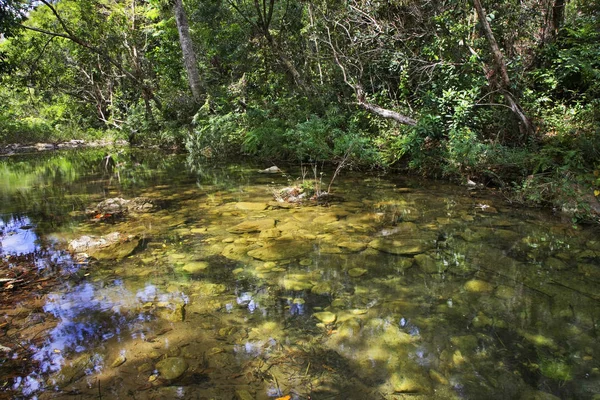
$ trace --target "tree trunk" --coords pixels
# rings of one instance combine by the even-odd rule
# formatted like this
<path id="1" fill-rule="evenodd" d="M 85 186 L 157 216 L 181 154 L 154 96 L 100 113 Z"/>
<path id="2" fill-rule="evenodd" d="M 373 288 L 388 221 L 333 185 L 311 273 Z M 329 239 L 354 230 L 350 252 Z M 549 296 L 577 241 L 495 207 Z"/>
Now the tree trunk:
<path id="1" fill-rule="evenodd" d="M 506 100 L 510 108 L 521 122 L 520 128 L 521 132 L 528 135 L 532 134 L 535 130 L 531 122 L 520 105 L 517 98 L 513 92 L 511 86 L 511 82 L 508 73 L 507 66 L 502 53 L 495 38 L 492 30 L 488 22 L 486 13 L 483 8 L 480 0 L 473 0 L 476 11 L 494 60 L 495 68 L 500 76 L 501 81 L 500 85 Z"/>
<path id="2" fill-rule="evenodd" d="M 387 119 L 391 119 L 397 122 L 405 125 L 414 126 L 417 124 L 417 121 L 411 118 L 401 114 L 395 111 L 383 108 L 375 104 L 370 103 L 365 100 L 365 96 L 362 88 L 357 85 L 353 85 L 356 92 L 359 105 L 366 110 L 374 114 Z"/>
<path id="3" fill-rule="evenodd" d="M 564 22 L 565 8 L 567 0 L 554 0 L 552 8 L 552 23 L 551 32 L 552 38 L 556 38 L 558 32 L 562 26 L 563 22 Z"/>
<path id="4" fill-rule="evenodd" d="M 202 86 L 197 61 L 196 54 L 194 50 L 187 18 L 183 5 L 182 0 L 174 0 L 174 12 L 179 35 L 179 39 L 183 55 L 184 63 L 186 69 L 189 85 L 195 102 L 200 104 L 202 97 Z"/>

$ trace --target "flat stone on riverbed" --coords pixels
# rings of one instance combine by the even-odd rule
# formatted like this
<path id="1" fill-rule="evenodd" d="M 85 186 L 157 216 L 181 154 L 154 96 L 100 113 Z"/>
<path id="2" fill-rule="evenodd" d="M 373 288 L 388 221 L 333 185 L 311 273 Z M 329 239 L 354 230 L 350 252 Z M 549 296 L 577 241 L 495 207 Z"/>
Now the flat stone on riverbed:
<path id="1" fill-rule="evenodd" d="M 363 275 L 367 272 L 367 270 L 362 268 L 353 268 L 348 271 L 348 275 L 351 277 L 359 277 Z"/>
<path id="2" fill-rule="evenodd" d="M 210 265 L 205 261 L 195 261 L 187 263 L 182 267 L 182 270 L 188 273 L 193 274 L 199 273 L 205 270 Z"/>
<path id="3" fill-rule="evenodd" d="M 228 232 L 233 233 L 241 234 L 245 233 L 260 232 L 265 230 L 275 228 L 275 220 L 267 218 L 268 219 L 253 220 L 245 221 L 231 228 L 227 229 Z"/>
<path id="4" fill-rule="evenodd" d="M 323 312 L 318 312 L 313 314 L 313 316 L 323 323 L 326 324 L 330 324 L 335 322 L 337 318 L 336 314 L 329 312 L 325 311 Z"/>
<path id="5" fill-rule="evenodd" d="M 251 211 L 261 211 L 265 210 L 268 206 L 266 203 L 252 202 L 239 202 L 235 204 L 235 208 L 240 210 Z"/>
<path id="6" fill-rule="evenodd" d="M 187 362 L 183 358 L 177 357 L 168 357 L 161 361 L 156 364 L 156 368 L 159 373 L 161 378 L 168 380 L 173 380 L 178 378 L 185 373 L 188 367 Z"/>
<path id="7" fill-rule="evenodd" d="M 273 261 L 296 258 L 305 254 L 311 251 L 312 247 L 309 243 L 298 241 L 289 241 L 278 241 L 274 244 L 249 251 L 247 254 L 252 257 L 264 261 Z"/>
<path id="8" fill-rule="evenodd" d="M 338 246 L 342 248 L 346 249 L 351 252 L 359 252 L 365 250 L 367 246 L 366 244 L 358 242 L 354 242 L 346 241 L 347 242 L 342 242 L 338 243 Z"/>
<path id="9" fill-rule="evenodd" d="M 379 238 L 374 240 L 369 243 L 369 247 L 386 253 L 400 255 L 411 255 L 423 253 L 432 246 L 425 240 L 411 239 L 396 240 Z"/>
<path id="10" fill-rule="evenodd" d="M 479 280 L 474 280 L 476 279 L 466 282 L 464 286 L 466 291 L 474 293 L 488 293 L 492 291 L 493 291 L 494 287 L 489 283 L 485 281 Z"/>

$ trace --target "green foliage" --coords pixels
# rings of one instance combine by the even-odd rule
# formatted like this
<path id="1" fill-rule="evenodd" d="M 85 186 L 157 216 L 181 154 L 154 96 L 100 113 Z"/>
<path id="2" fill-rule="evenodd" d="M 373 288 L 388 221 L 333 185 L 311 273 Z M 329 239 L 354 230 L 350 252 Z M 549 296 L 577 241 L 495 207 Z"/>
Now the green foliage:
<path id="1" fill-rule="evenodd" d="M 243 128 L 243 115 L 231 112 L 222 115 L 218 114 L 206 114 L 206 104 L 195 117 L 195 127 L 191 133 L 187 136 L 185 143 L 185 147 L 192 157 L 196 158 L 200 157 L 209 158 L 224 159 L 239 153 Z"/>
<path id="2" fill-rule="evenodd" d="M 51 2 L 64 22 L 64 27 L 47 5 L 36 2 L 4 2 L 9 6 L 25 3 L 33 8 L 26 15 L 11 7 L 3 23 L 15 34 L 0 44 L 0 141 L 50 141 L 107 132 L 140 144 L 178 147 L 184 143 L 192 158 L 232 157 L 245 154 L 267 159 L 380 168 L 403 166 L 422 174 L 460 180 L 471 179 L 505 188 L 517 201 L 558 206 L 598 185 L 590 176 L 600 160 L 600 35 L 598 2 L 579 0 L 568 1 L 564 16 L 557 27 L 545 3 L 529 1 L 518 3 L 503 1 L 485 4 L 489 24 L 506 60 L 511 86 L 506 89 L 484 33 L 471 5 L 461 1 L 431 2 L 274 2 L 270 21 L 248 0 L 226 2 L 189 0 L 185 3 L 202 84 L 202 107 L 191 97 L 171 1 L 161 0 L 142 2 L 122 1 L 62 0 Z M 360 107 L 362 101 L 415 118 L 417 126 L 402 126 Z M 536 127 L 536 133 L 525 132 L 507 100 L 507 89 Z M 39 31 L 14 29 L 25 15 L 27 24 Z"/>
<path id="3" fill-rule="evenodd" d="M 544 358 L 540 366 L 540 371 L 543 376 L 556 380 L 564 382 L 569 381 L 573 379 L 572 367 L 562 360 L 553 360 Z"/>

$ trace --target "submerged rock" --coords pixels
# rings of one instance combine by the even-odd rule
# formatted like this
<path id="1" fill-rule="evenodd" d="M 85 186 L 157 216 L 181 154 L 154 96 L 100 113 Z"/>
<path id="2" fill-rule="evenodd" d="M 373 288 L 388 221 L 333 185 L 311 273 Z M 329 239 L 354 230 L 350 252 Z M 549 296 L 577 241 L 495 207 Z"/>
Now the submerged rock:
<path id="1" fill-rule="evenodd" d="M 180 377 L 185 373 L 188 368 L 188 364 L 183 358 L 179 357 L 168 357 L 161 361 L 156 364 L 156 368 L 160 375 L 162 379 L 170 380 L 174 380 Z"/>
<path id="2" fill-rule="evenodd" d="M 357 338 L 360 334 L 361 326 L 359 322 L 355 319 L 350 319 L 345 321 L 338 327 L 337 332 L 337 339 L 346 339 Z"/>
<path id="3" fill-rule="evenodd" d="M 156 311 L 156 315 L 160 318 L 170 322 L 181 322 L 185 320 L 185 303 L 178 303 L 176 304 L 170 304 L 166 306 L 162 307 L 158 307 Z"/>
<path id="4" fill-rule="evenodd" d="M 126 362 L 126 357 L 122 354 L 115 359 L 111 365 L 112 368 L 114 368 L 118 367 Z"/>
<path id="5" fill-rule="evenodd" d="M 281 230 L 276 228 L 272 228 L 270 229 L 262 230 L 259 235 L 260 240 L 261 239 L 272 239 L 277 238 L 281 236 Z"/>
<path id="6" fill-rule="evenodd" d="M 139 244 L 139 238 L 132 235 L 125 236 L 116 231 L 108 235 L 100 237 L 88 236 L 83 236 L 78 239 L 73 240 L 69 243 L 68 248 L 71 253 L 78 254 L 85 253 L 90 257 L 100 260 L 119 259 L 123 258 L 129 255 L 136 249 Z"/>
<path id="7" fill-rule="evenodd" d="M 84 377 L 87 369 L 93 366 L 91 358 L 89 354 L 84 354 L 71 361 L 67 361 L 57 373 L 52 375 L 48 380 L 49 385 L 55 385 L 60 388 L 61 388 Z"/>
<path id="8" fill-rule="evenodd" d="M 271 245 L 249 251 L 248 255 L 256 259 L 264 261 L 274 261 L 295 258 L 306 254 L 312 250 L 310 243 L 299 241 L 290 241 L 285 240 L 281 241 L 278 241 Z"/>
<path id="9" fill-rule="evenodd" d="M 367 273 L 367 270 L 362 268 L 353 268 L 348 271 L 348 275 L 351 277 L 359 277 Z"/>
<path id="10" fill-rule="evenodd" d="M 395 393 L 412 393 L 416 394 L 421 393 L 427 393 L 431 391 L 431 389 L 428 378 L 420 374 L 416 373 L 411 374 L 407 373 L 394 373 L 390 378 L 390 383 Z"/>
<path id="11" fill-rule="evenodd" d="M 423 240 L 413 239 L 405 239 L 397 240 L 380 238 L 372 241 L 368 244 L 368 246 L 382 252 L 399 255 L 411 255 L 423 253 L 431 247 L 429 243 Z"/>
<path id="12" fill-rule="evenodd" d="M 434 258 L 428 255 L 424 254 L 417 254 L 414 258 L 417 264 L 425 273 L 431 274 L 442 273 L 445 269 L 441 263 L 439 265 Z"/>
<path id="13" fill-rule="evenodd" d="M 268 206 L 266 203 L 250 202 L 240 202 L 235 204 L 235 208 L 240 210 L 249 211 L 261 211 L 265 210 Z"/>
<path id="14" fill-rule="evenodd" d="M 319 295 L 326 295 L 331 294 L 332 290 L 332 286 L 329 282 L 323 281 L 317 283 L 311 288 L 311 292 L 314 294 Z"/>
<path id="15" fill-rule="evenodd" d="M 331 324 L 335 322 L 337 318 L 336 314 L 329 312 L 325 311 L 323 312 L 318 312 L 313 314 L 313 316 L 321 322 L 325 324 Z"/>
<path id="16" fill-rule="evenodd" d="M 464 286 L 466 291 L 473 293 L 488 293 L 494 290 L 494 286 L 489 283 L 485 281 L 479 280 L 471 280 L 467 282 L 466 282 Z"/>
<path id="17" fill-rule="evenodd" d="M 296 291 L 309 290 L 313 288 L 313 283 L 308 280 L 309 278 L 308 276 L 297 274 L 292 274 L 288 277 L 286 277 L 281 280 L 281 285 L 286 290 Z"/>
<path id="18" fill-rule="evenodd" d="M 358 242 L 354 242 L 346 241 L 345 242 L 341 242 L 337 244 L 338 246 L 351 252 L 360 252 L 366 249 L 367 245 L 363 243 Z"/>
<path id="19" fill-rule="evenodd" d="M 186 263 L 182 268 L 182 270 L 188 273 L 192 274 L 196 274 L 202 272 L 206 269 L 207 269 L 209 265 L 208 262 L 204 261 L 191 261 L 193 262 Z"/>
<path id="20" fill-rule="evenodd" d="M 265 230 L 275 228 L 275 219 L 265 219 L 245 221 L 231 228 L 227 229 L 228 232 L 233 233 L 240 234 L 247 233 L 260 232 Z"/>

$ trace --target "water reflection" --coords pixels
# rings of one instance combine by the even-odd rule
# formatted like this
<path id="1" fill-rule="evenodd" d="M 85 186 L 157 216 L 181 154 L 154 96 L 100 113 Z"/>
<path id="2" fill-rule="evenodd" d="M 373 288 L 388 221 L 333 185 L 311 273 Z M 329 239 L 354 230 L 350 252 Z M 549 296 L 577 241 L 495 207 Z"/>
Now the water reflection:
<path id="1" fill-rule="evenodd" d="M 40 250 L 38 239 L 31 221 L 28 217 L 23 217 L 19 218 L 12 215 L 9 217 L 0 219 L 0 254 L 14 255 L 34 253 Z"/>

